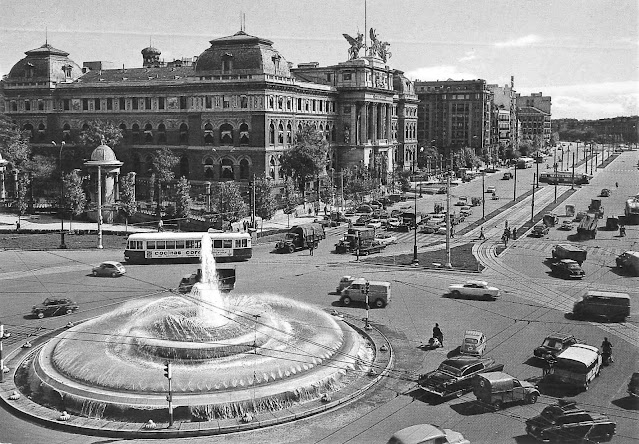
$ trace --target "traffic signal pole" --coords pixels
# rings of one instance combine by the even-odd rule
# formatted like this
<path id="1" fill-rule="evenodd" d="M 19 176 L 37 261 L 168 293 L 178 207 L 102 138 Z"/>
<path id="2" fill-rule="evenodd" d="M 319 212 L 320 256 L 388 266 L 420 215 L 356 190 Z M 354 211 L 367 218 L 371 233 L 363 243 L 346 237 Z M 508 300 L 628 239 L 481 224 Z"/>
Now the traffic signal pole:
<path id="1" fill-rule="evenodd" d="M 174 420 L 173 412 L 172 393 L 172 366 L 171 362 L 166 362 L 164 370 L 164 375 L 168 380 L 168 394 L 166 398 L 168 402 L 169 422 L 169 428 L 173 428 Z"/>

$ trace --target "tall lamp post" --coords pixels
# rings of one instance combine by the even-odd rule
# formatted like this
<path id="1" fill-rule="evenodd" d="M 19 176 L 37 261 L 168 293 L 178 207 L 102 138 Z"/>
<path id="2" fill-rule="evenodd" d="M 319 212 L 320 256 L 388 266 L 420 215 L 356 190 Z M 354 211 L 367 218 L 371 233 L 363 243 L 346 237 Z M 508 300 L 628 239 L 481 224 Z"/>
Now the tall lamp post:
<path id="1" fill-rule="evenodd" d="M 62 152 L 65 145 L 65 141 L 62 141 L 60 145 L 59 156 L 60 180 L 60 216 L 61 220 L 60 239 L 60 249 L 66 249 L 67 247 L 65 243 L 64 228 L 64 209 L 65 205 L 64 192 L 64 176 L 62 166 Z M 52 141 L 53 147 L 57 146 L 56 142 Z"/>
<path id="2" fill-rule="evenodd" d="M 417 256 L 417 199 L 417 191 L 415 188 L 414 193 L 414 242 L 413 257 L 412 264 L 417 265 L 419 264 Z M 413 174 L 415 174 L 415 165 L 417 158 L 417 154 L 413 159 Z"/>

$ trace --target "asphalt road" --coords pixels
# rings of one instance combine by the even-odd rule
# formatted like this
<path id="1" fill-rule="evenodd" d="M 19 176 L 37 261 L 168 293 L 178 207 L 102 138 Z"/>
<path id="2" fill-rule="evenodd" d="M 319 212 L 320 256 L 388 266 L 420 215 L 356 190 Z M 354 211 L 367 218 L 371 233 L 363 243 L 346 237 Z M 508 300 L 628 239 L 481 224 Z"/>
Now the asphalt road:
<path id="1" fill-rule="evenodd" d="M 462 300 L 443 297 L 449 284 L 479 277 L 475 274 L 377 266 L 354 262 L 353 256 L 332 254 L 331 250 L 344 228 L 331 229 L 313 257 L 306 251 L 285 255 L 273 253 L 271 244 L 257 245 L 252 260 L 237 264 L 237 284 L 233 294 L 275 293 L 323 307 L 334 307 L 358 323 L 365 314 L 364 306 L 341 307 L 332 293 L 342 274 L 392 282 L 392 301 L 387 308 L 370 310 L 371 322 L 390 338 L 397 359 L 394 371 L 364 398 L 341 409 L 295 423 L 234 435 L 174 440 L 180 442 L 384 443 L 399 428 L 426 422 L 459 431 L 474 443 L 532 443 L 525 435 L 524 422 L 564 393 L 544 393 L 536 405 L 516 405 L 497 413 L 479 410 L 472 394 L 444 402 L 431 399 L 415 386 L 416 375 L 434 369 L 447 355 L 454 354 L 468 328 L 481 330 L 488 336 L 488 355 L 505 364 L 505 371 L 521 378 L 540 378 L 542 368 L 531 358 L 533 350 L 550 331 L 570 332 L 587 343 L 598 346 L 606 334 L 615 346 L 615 364 L 605 368 L 589 390 L 574 396 L 580 404 L 591 410 L 606 413 L 617 422 L 617 434 L 612 442 L 635 442 L 639 417 L 637 406 L 629 403 L 625 391 L 631 372 L 639 371 L 636 327 L 639 316 L 639 278 L 620 275 L 610 267 L 616 253 L 636 244 L 639 227 L 628 227 L 627 238 L 617 238 L 615 233 L 601 231 L 595 241 L 588 241 L 589 258 L 585 265 L 587 277 L 580 283 L 550 277 L 544 259 L 555 242 L 564 241 L 569 234 L 553 229 L 545 239 L 520 238 L 498 257 L 486 257 L 490 267 L 480 277 L 501 288 L 505 294 L 495 302 Z M 161 296 L 177 285 L 182 275 L 192 272 L 196 265 L 127 265 L 127 275 L 118 279 L 90 277 L 91 264 L 106 260 L 122 260 L 121 250 L 85 251 L 56 251 L 42 252 L 0 251 L 0 320 L 13 335 L 5 343 L 5 352 L 21 345 L 29 336 L 62 326 L 69 321 L 96 316 L 131 298 Z M 624 289 L 632 294 L 633 316 L 621 326 L 570 320 L 565 314 L 573 300 L 586 288 Z M 70 434 L 41 428 L 0 409 L 0 443 L 105 443 L 119 440 Z M 609 187 L 622 171 L 631 176 L 637 153 L 626 153 L 595 177 L 592 186 L 583 187 L 569 199 L 581 209 L 602 187 Z M 81 308 L 77 314 L 40 320 L 28 317 L 31 306 L 49 296 L 65 295 L 77 301 Z M 530 216 L 528 201 L 490 221 L 496 233 L 485 242 L 487 246 L 498 244 L 498 234 L 505 220 L 516 224 Z M 606 202 L 606 209 L 621 208 L 626 195 L 636 193 L 638 181 L 624 181 Z M 426 352 L 418 346 L 429 338 L 435 321 L 440 324 L 445 337 L 445 348 Z M 486 184 L 496 184 L 500 197 L 512 192 L 512 181 L 502 181 L 500 172 L 486 177 Z M 482 179 L 455 187 L 455 194 L 472 196 Z M 441 196 L 418 198 L 418 210 L 432 211 L 432 203 Z M 518 170 L 518 183 L 532 185 L 532 170 Z M 552 202 L 555 187 L 545 187 L 536 198 Z M 411 251 L 413 238 L 404 238 L 392 249 Z M 420 248 L 440 236 L 420 234 Z M 501 202 L 488 200 L 487 213 L 497 208 Z M 477 237 L 471 232 L 466 239 Z M 147 440 L 126 440 L 141 443 Z"/>

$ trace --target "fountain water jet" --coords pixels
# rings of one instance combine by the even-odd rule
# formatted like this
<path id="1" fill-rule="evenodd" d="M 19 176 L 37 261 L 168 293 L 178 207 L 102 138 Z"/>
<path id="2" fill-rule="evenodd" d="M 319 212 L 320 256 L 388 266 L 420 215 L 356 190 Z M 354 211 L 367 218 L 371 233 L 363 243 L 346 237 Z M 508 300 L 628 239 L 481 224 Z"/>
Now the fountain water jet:
<path id="1" fill-rule="evenodd" d="M 225 303 L 218 286 L 216 271 L 216 263 L 212 251 L 212 243 L 210 235 L 206 234 L 202 236 L 201 245 L 201 267 L 202 273 L 201 282 L 194 285 L 191 291 L 192 296 L 199 301 L 198 308 L 197 317 L 203 320 L 205 319 L 207 324 L 212 327 L 219 327 L 225 325 L 229 320 L 224 311 L 224 307 Z"/>

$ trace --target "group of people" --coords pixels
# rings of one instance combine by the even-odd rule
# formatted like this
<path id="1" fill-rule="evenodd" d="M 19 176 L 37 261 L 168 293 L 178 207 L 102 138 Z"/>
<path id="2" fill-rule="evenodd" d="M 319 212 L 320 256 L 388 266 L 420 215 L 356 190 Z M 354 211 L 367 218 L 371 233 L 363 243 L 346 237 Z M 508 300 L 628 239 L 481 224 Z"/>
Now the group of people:
<path id="1" fill-rule="evenodd" d="M 439 327 L 438 323 L 436 323 L 432 331 L 432 337 L 430 338 L 428 342 L 428 346 L 433 348 L 442 347 L 443 347 L 443 334 L 440 328 Z"/>

